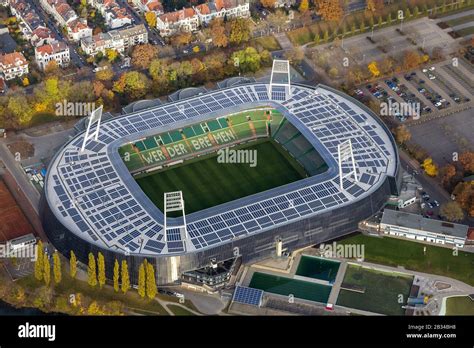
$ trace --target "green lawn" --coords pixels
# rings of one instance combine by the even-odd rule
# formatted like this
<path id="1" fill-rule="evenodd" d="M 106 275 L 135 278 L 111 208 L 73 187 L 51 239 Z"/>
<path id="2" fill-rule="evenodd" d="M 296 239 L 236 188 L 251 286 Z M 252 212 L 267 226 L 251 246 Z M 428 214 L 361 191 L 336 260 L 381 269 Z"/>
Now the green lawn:
<path id="1" fill-rule="evenodd" d="M 474 315 L 474 301 L 467 296 L 457 296 L 455 297 L 451 297 L 446 300 L 446 315 Z"/>
<path id="2" fill-rule="evenodd" d="M 474 15 L 469 15 L 465 16 L 454 19 L 445 22 L 447 24 L 452 27 L 463 24 L 469 22 L 473 22 L 474 20 Z"/>
<path id="3" fill-rule="evenodd" d="M 271 51 L 280 50 L 281 48 L 278 42 L 274 36 L 267 36 L 263 37 L 260 37 L 252 40 L 251 43 L 254 46 L 260 46 L 264 49 Z"/>
<path id="4" fill-rule="evenodd" d="M 365 245 L 365 261 L 387 265 L 396 267 L 401 266 L 411 270 L 441 275 L 457 279 L 470 285 L 474 285 L 474 253 L 468 253 L 459 251 L 457 256 L 453 255 L 453 250 L 447 248 L 434 246 L 408 241 L 386 237 L 382 238 L 374 237 L 370 237 L 360 234 L 340 241 L 341 244 L 361 244 Z M 424 247 L 426 247 L 426 256 L 423 252 Z"/>
<path id="5" fill-rule="evenodd" d="M 346 271 L 343 282 L 342 287 L 348 287 L 355 286 L 364 293 L 341 289 L 337 300 L 337 304 L 342 306 L 364 310 L 371 312 L 389 315 L 403 315 L 405 311 L 402 306 L 406 304 L 410 290 L 413 281 L 413 277 L 373 270 L 350 264 Z M 399 303 L 399 295 L 403 296 L 403 303 Z"/>
<path id="6" fill-rule="evenodd" d="M 175 305 L 169 305 L 167 306 L 175 315 L 180 316 L 193 316 L 196 315 L 183 308 L 179 306 Z"/>
<path id="7" fill-rule="evenodd" d="M 137 182 L 145 193 L 159 209 L 163 210 L 163 197 L 165 192 L 182 190 L 185 202 L 185 208 L 187 214 L 250 195 L 299 180 L 306 176 L 303 168 L 273 140 L 267 139 L 237 146 L 232 149 L 239 149 L 256 150 L 257 156 L 257 164 L 254 168 L 247 164 L 217 163 L 217 153 L 205 157 L 187 161 L 183 165 L 174 166 L 164 171 L 156 172 L 144 177 L 136 178 Z"/>
<path id="8" fill-rule="evenodd" d="M 474 26 L 472 26 L 459 30 L 455 30 L 457 31 L 455 32 L 461 36 L 467 36 L 473 34 L 474 34 Z"/>

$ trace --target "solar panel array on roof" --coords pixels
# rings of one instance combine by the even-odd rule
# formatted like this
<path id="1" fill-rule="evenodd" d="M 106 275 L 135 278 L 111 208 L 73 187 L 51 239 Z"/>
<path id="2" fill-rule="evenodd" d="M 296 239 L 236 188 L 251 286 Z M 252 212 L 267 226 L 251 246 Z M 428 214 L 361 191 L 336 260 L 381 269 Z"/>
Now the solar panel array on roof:
<path id="1" fill-rule="evenodd" d="M 79 231 L 108 246 L 116 246 L 132 250 L 142 250 L 152 253 L 178 253 L 186 250 L 179 231 L 168 230 L 164 236 L 163 223 L 151 207 L 146 205 L 140 196 L 130 188 L 128 181 L 133 179 L 118 176 L 110 157 L 110 147 L 122 145 L 118 139 L 127 138 L 127 142 L 131 142 L 168 131 L 178 140 L 181 135 L 173 129 L 186 128 L 186 132 L 203 133 L 202 127 L 195 126 L 209 120 L 209 111 L 222 111 L 219 116 L 225 116 L 224 108 L 239 107 L 250 102 L 269 102 L 268 85 L 254 84 L 234 87 L 200 96 L 173 104 L 167 104 L 104 122 L 100 130 L 98 140 L 89 142 L 84 153 L 80 153 L 83 135 L 66 146 L 50 174 L 53 178 L 49 194 L 56 197 L 54 205 L 62 217 L 69 220 Z M 238 205 L 230 202 L 228 209 L 212 210 L 194 213 L 187 217 L 187 229 L 191 243 L 185 244 L 200 249 L 294 221 L 344 203 L 361 196 L 370 190 L 387 171 L 390 163 L 389 158 L 393 153 L 389 139 L 379 125 L 358 110 L 354 115 L 351 102 L 340 100 L 324 89 L 314 90 L 299 86 L 292 86 L 291 98 L 284 100 L 273 96 L 283 108 L 287 109 L 303 131 L 304 136 L 318 146 L 318 151 L 326 151 L 328 155 L 337 158 L 337 145 L 346 139 L 351 139 L 358 175 L 362 179 L 357 184 L 350 178 L 344 179 L 344 190 L 340 190 L 337 178 L 332 177 L 322 180 L 315 177 L 283 186 L 266 193 L 259 194 L 259 199 L 243 198 Z M 218 122 L 208 122 L 209 127 L 226 127 L 225 119 Z M 285 92 L 276 87 L 272 94 Z M 177 128 L 170 126 L 184 120 Z"/>
<path id="2" fill-rule="evenodd" d="M 236 286 L 233 297 L 233 302 L 236 302 L 249 305 L 256 306 L 260 307 L 262 302 L 263 290 L 246 287 L 240 286 Z"/>

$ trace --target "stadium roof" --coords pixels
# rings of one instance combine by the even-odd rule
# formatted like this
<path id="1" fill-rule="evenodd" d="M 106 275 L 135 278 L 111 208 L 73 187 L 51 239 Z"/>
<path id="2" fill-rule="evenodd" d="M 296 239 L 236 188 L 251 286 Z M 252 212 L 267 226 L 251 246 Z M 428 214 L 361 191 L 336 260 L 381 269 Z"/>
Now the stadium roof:
<path id="1" fill-rule="evenodd" d="M 219 90 L 115 118 L 102 123 L 97 141 L 90 140 L 84 152 L 79 152 L 85 134 L 78 135 L 64 146 L 51 162 L 45 185 L 46 198 L 57 219 L 77 236 L 100 247 L 119 252 L 145 256 L 176 255 L 207 249 L 312 216 L 354 203 L 369 195 L 382 185 L 387 175 L 394 176 L 398 165 L 397 149 L 388 131 L 362 104 L 343 94 L 326 86 L 312 87 L 293 85 L 291 98 L 287 100 L 284 92 L 275 87 L 270 97 L 268 84 L 252 83 Z M 189 238 L 184 240 L 178 236 L 164 236 L 162 212 L 152 203 L 129 173 L 118 152 L 118 147 L 145 137 L 258 106 L 270 106 L 279 110 L 310 142 L 328 165 L 329 169 L 324 173 L 187 215 L 186 220 Z M 340 190 L 337 160 L 337 145 L 351 138 L 359 181 L 355 182 L 353 177 L 344 178 L 344 190 Z M 169 226 L 182 224 L 182 218 L 168 220 Z"/>

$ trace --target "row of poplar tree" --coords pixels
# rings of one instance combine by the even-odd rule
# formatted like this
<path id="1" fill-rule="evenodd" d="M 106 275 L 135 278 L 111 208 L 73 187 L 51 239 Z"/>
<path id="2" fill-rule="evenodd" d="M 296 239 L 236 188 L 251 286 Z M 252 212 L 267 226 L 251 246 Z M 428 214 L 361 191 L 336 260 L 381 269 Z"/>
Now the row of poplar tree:
<path id="1" fill-rule="evenodd" d="M 147 295 L 151 300 L 156 296 L 157 291 L 154 266 L 145 259 L 139 267 L 138 284 L 138 293 L 143 298 Z M 101 289 L 106 282 L 105 267 L 105 259 L 101 251 L 97 254 L 97 261 L 92 252 L 88 256 L 88 284 L 94 287 L 98 285 Z M 51 266 L 50 259 L 45 252 L 42 241 L 38 241 L 37 258 L 35 264 L 35 276 L 37 280 L 42 281 L 48 286 L 51 281 Z M 125 295 L 131 287 L 127 261 L 123 259 L 120 264 L 116 258 L 114 265 L 113 274 L 113 280 L 114 290 L 118 293 L 120 289 Z M 62 278 L 61 264 L 61 260 L 56 250 L 53 255 L 53 279 L 56 284 L 60 283 Z M 75 279 L 77 271 L 77 258 L 71 249 L 70 260 L 70 276 Z"/>

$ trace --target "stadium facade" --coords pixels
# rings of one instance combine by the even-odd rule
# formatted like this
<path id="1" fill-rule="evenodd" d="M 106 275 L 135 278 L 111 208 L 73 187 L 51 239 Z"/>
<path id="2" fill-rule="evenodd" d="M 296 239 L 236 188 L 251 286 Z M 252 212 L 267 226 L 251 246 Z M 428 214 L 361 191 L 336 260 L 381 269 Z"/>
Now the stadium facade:
<path id="1" fill-rule="evenodd" d="M 390 195 L 396 195 L 400 186 L 400 166 L 396 145 L 388 129 L 368 108 L 352 98 L 334 89 L 321 85 L 314 87 L 291 84 L 291 96 L 285 90 L 260 83 L 253 82 L 220 89 L 185 99 L 113 118 L 102 123 L 97 140 L 90 140 L 82 152 L 81 148 L 85 133 L 79 134 L 61 148 L 49 165 L 41 207 L 44 228 L 52 244 L 66 256 L 73 250 L 80 261 L 87 264 L 88 254 L 100 252 L 105 256 L 107 273 L 111 279 L 114 260 L 127 260 L 132 282 L 136 283 L 139 266 L 145 258 L 155 266 L 158 284 L 167 284 L 182 280 L 198 282 L 213 286 L 227 279 L 235 260 L 244 263 L 253 262 L 275 254 L 276 246 L 281 240 L 283 249 L 290 251 L 340 237 L 356 231 L 358 223 L 380 210 Z M 270 107 L 279 111 L 312 144 L 329 168 L 325 172 L 285 185 L 186 215 L 185 231 L 175 226 L 183 225 L 182 217 L 169 220 L 165 230 L 163 213 L 154 205 L 139 187 L 122 160 L 118 148 L 153 135 L 258 107 Z M 351 175 L 351 161 L 339 161 L 338 146 L 350 139 L 357 175 Z"/>

